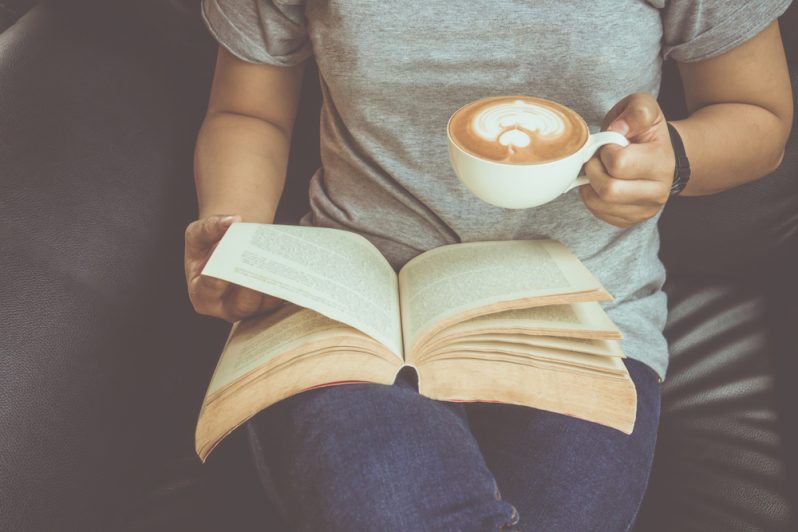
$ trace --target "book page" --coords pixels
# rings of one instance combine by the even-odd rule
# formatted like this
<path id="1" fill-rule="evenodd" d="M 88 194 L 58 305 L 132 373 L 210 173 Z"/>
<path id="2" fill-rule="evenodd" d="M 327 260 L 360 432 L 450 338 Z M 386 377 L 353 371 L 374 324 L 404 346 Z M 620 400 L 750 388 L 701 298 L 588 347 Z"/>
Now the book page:
<path id="1" fill-rule="evenodd" d="M 455 351 L 442 353 L 425 362 L 420 367 L 442 360 L 475 359 L 480 359 L 484 361 L 505 362 L 536 366 L 545 366 L 556 370 L 571 371 L 575 370 L 594 371 L 618 375 L 626 374 L 627 370 L 620 358 L 591 355 L 546 348 L 537 348 L 517 344 L 487 343 L 478 342 L 471 344 L 465 342 Z"/>
<path id="2" fill-rule="evenodd" d="M 448 341 L 453 338 L 489 332 L 534 334 L 563 336 L 573 338 L 622 339 L 622 333 L 610 319 L 597 301 L 575 303 L 506 310 L 471 318 L 440 331 L 430 342 Z"/>
<path id="3" fill-rule="evenodd" d="M 398 296 L 397 276 L 388 262 L 370 242 L 360 235 L 336 229 L 311 227 L 245 223 L 234 223 L 229 227 L 204 268 L 202 274 L 226 280 L 286 300 L 303 307 L 311 309 L 331 319 L 348 324 L 382 343 L 398 356 L 402 358 L 402 340 Z"/>
<path id="4" fill-rule="evenodd" d="M 485 360 L 477 353 L 475 358 L 434 360 L 417 368 L 419 393 L 433 399 L 445 401 L 491 401 L 522 405 L 559 413 L 603 424 L 630 434 L 634 426 L 637 409 L 637 398 L 634 384 L 627 374 L 621 375 L 600 372 L 564 370 L 548 366 L 530 365 L 505 361 Z"/>
<path id="5" fill-rule="evenodd" d="M 509 333 L 475 333 L 454 338 L 449 336 L 448 341 L 430 343 L 425 345 L 423 360 L 436 356 L 440 352 L 457 350 L 462 343 L 473 343 L 478 342 L 487 345 L 508 343 L 534 347 L 542 347 L 571 352 L 621 358 L 625 356 L 617 340 L 590 339 L 540 335 L 517 334 Z M 415 361 L 420 362 L 421 358 Z"/>
<path id="6" fill-rule="evenodd" d="M 400 272 L 399 279 L 405 347 L 410 352 L 420 335 L 450 318 L 487 306 L 510 301 L 603 290 L 599 282 L 563 244 L 549 240 L 536 241 L 506 241 L 456 244 L 445 246 L 426 252 L 407 263 Z"/>
<path id="7" fill-rule="evenodd" d="M 248 419 L 264 409 L 286 398 L 318 386 L 343 385 L 360 382 L 370 382 L 388 385 L 394 382 L 402 362 L 383 348 L 386 357 L 342 346 L 332 346 L 294 356 L 288 355 L 263 367 L 257 368 L 204 401 L 200 411 L 195 432 L 195 450 L 203 463 L 219 442 Z M 359 337 L 377 346 L 375 341 L 359 332 Z"/>
<path id="8" fill-rule="evenodd" d="M 254 369 L 268 363 L 281 355 L 302 349 L 309 351 L 321 344 L 332 345 L 341 343 L 341 338 L 361 336 L 362 340 L 354 338 L 350 342 L 354 344 L 366 342 L 375 343 L 353 328 L 330 319 L 314 311 L 291 304 L 287 304 L 273 314 L 250 318 L 236 322 L 233 326 L 208 388 L 206 397 L 209 397 Z"/>

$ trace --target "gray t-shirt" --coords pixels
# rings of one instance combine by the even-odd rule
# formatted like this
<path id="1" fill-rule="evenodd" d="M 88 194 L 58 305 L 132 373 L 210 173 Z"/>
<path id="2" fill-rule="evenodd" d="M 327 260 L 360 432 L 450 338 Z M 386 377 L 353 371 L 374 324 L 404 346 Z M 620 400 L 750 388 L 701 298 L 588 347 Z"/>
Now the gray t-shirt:
<path id="1" fill-rule="evenodd" d="M 372 241 L 396 268 L 424 250 L 456 242 L 516 239 L 556 239 L 570 247 L 616 299 L 602 305 L 626 336 L 621 345 L 628 356 L 646 363 L 664 379 L 669 356 L 662 332 L 666 319 L 665 272 L 659 258 L 658 216 L 625 230 L 601 221 L 586 209 L 576 189 L 541 207 L 513 211 L 492 206 L 474 197 L 459 181 L 450 166 L 445 129 L 450 114 L 467 102 L 490 95 L 523 94 L 556 100 L 581 113 L 594 133 L 614 103 L 636 91 L 658 94 L 663 57 L 682 62 L 699 61 L 723 53 L 757 34 L 786 9 L 791 0 L 728 1 L 724 0 L 655 0 L 535 1 L 499 0 L 378 2 L 371 0 L 203 0 L 203 18 L 212 33 L 232 54 L 248 62 L 289 66 L 314 56 L 320 70 L 323 100 L 321 123 L 321 167 L 309 185 L 311 210 L 301 223 L 356 231 Z"/>

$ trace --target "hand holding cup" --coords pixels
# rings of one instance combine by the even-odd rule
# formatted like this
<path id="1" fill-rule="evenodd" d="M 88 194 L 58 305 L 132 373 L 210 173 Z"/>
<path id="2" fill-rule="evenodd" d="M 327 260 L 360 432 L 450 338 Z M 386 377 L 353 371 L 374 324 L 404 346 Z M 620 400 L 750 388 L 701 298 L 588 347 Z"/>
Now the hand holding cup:
<path id="1" fill-rule="evenodd" d="M 553 101 L 525 96 L 487 97 L 467 104 L 452 115 L 447 126 L 447 134 L 450 158 L 455 172 L 464 185 L 479 198 L 496 206 L 514 209 L 534 207 L 548 202 L 574 187 L 587 184 L 587 178 L 579 178 L 579 171 L 600 147 L 609 144 L 628 145 L 627 137 L 617 132 L 603 132 L 590 135 L 587 124 L 575 111 Z"/>
<path id="2" fill-rule="evenodd" d="M 622 150 L 616 146 L 606 146 L 587 162 L 584 169 L 591 186 L 581 187 L 580 194 L 587 208 L 597 217 L 613 225 L 624 228 L 629 227 L 654 216 L 669 199 L 676 162 L 664 114 L 655 98 L 647 93 L 635 93 L 623 99 L 611 109 L 604 119 L 604 126 L 611 131 L 622 134 L 633 143 Z"/>

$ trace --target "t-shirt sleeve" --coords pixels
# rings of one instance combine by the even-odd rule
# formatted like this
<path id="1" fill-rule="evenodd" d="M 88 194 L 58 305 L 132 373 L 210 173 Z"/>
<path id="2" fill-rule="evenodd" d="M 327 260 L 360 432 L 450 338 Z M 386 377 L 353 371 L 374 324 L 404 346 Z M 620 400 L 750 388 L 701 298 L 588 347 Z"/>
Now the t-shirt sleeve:
<path id="1" fill-rule="evenodd" d="M 201 7 L 203 20 L 214 38 L 232 54 L 246 62 L 286 66 L 290 66 L 300 63 L 312 55 L 312 47 L 308 34 L 304 6 L 305 0 L 202 0 Z"/>
<path id="2" fill-rule="evenodd" d="M 741 1 L 719 0 L 654 0 L 652 4 L 664 3 L 661 12 L 663 27 L 663 56 L 679 62 L 696 62 L 714 57 L 732 49 L 755 36 L 783 13 L 790 4 L 792 0 L 751 0 Z"/>

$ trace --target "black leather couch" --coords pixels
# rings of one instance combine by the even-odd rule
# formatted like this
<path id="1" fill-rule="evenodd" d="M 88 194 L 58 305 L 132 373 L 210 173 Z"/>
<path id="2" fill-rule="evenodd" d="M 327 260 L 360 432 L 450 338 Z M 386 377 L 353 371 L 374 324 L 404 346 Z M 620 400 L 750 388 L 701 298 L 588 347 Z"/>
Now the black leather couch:
<path id="1" fill-rule="evenodd" d="M 245 441 L 235 432 L 203 466 L 193 454 L 193 427 L 204 390 L 227 331 L 226 323 L 194 314 L 186 298 L 182 267 L 183 230 L 196 215 L 192 173 L 193 142 L 206 104 L 215 46 L 199 20 L 198 0 L 86 0 L 39 3 L 0 35 L 0 413 L 0 531 L 79 531 L 288 530 L 259 499 L 257 479 L 247 466 Z M 636 529 L 642 531 L 788 531 L 796 507 L 796 374 L 798 355 L 798 136 L 794 133 L 781 169 L 760 181 L 712 197 L 676 199 L 667 205 L 662 219 L 662 257 L 668 269 L 670 373 L 663 387 L 663 414 L 654 471 Z M 292 187 L 287 191 L 278 214 L 284 224 L 296 220 L 306 207 L 304 184 L 318 163 L 318 89 L 311 74 L 305 88 L 290 168 Z M 678 78 L 669 66 L 661 100 L 671 118 L 683 113 Z M 798 53 L 795 6 L 781 20 L 796 82 Z M 8 24 L 34 2 L 4 0 L 1 13 Z"/>

